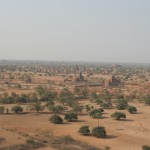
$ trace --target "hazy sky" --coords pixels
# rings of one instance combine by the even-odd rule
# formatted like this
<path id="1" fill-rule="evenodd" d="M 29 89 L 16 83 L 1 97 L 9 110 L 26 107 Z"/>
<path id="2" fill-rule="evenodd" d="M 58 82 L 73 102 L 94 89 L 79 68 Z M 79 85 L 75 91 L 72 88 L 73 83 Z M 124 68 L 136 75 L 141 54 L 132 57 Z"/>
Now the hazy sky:
<path id="1" fill-rule="evenodd" d="M 46 60 L 66 60 L 89 61 L 106 61 L 125 62 L 145 62 L 150 63 L 150 0 L 0 0 L 0 59 L 23 59 Z"/>

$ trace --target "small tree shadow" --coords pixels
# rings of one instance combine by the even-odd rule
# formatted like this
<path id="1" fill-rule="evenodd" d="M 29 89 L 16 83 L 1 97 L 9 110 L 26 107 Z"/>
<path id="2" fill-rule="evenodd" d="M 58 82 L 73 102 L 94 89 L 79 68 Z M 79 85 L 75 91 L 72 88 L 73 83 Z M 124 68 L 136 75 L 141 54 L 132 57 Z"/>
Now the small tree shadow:
<path id="1" fill-rule="evenodd" d="M 106 139 L 110 139 L 117 138 L 119 136 L 112 135 L 108 135 L 107 134 Z"/>
<path id="2" fill-rule="evenodd" d="M 63 122 L 63 123 L 59 125 L 67 125 L 72 123 L 70 122 Z"/>
<path id="3" fill-rule="evenodd" d="M 70 122 L 68 123 L 75 122 L 87 122 L 84 120 L 72 120 L 67 122 Z"/>
<path id="4" fill-rule="evenodd" d="M 99 119 L 106 119 L 111 117 L 107 117 L 103 116 Z"/>
<path id="5" fill-rule="evenodd" d="M 73 122 L 87 122 L 84 120 L 72 120 L 74 121 L 70 121 Z"/>
<path id="6" fill-rule="evenodd" d="M 80 113 L 82 114 L 78 114 L 78 116 L 88 116 L 90 114 L 84 113 Z"/>
<path id="7" fill-rule="evenodd" d="M 134 112 L 136 113 L 132 113 L 135 114 L 144 114 L 141 112 Z"/>
<path id="8" fill-rule="evenodd" d="M 122 119 L 118 121 L 125 121 L 123 122 L 130 121 L 135 121 L 132 119 Z"/>

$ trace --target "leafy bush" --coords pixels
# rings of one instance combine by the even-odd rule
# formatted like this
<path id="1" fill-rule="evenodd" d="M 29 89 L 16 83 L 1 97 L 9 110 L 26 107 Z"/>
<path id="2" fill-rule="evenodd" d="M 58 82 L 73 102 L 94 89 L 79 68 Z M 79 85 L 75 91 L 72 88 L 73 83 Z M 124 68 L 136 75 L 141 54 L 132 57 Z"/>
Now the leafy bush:
<path id="1" fill-rule="evenodd" d="M 94 101 L 98 104 L 102 104 L 104 102 L 102 100 L 98 99 L 97 99 Z"/>
<path id="2" fill-rule="evenodd" d="M 46 106 L 54 105 L 54 101 L 49 100 L 49 101 L 46 102 Z"/>
<path id="3" fill-rule="evenodd" d="M 64 119 L 68 121 L 78 120 L 76 119 L 78 119 L 77 114 L 73 113 L 68 113 L 67 115 L 66 113 Z"/>
<path id="4" fill-rule="evenodd" d="M 136 107 L 132 106 L 130 106 L 127 108 L 128 112 L 133 113 L 137 112 L 137 111 Z"/>
<path id="5" fill-rule="evenodd" d="M 63 107 L 60 105 L 56 106 L 52 105 L 49 105 L 48 108 L 51 112 L 56 113 L 61 113 L 63 111 Z"/>
<path id="6" fill-rule="evenodd" d="M 19 113 L 23 112 L 23 108 L 19 105 L 14 106 L 12 107 L 11 111 L 15 113 Z"/>
<path id="7" fill-rule="evenodd" d="M 108 103 L 102 103 L 100 106 L 104 109 L 108 109 L 112 107 L 112 103 L 106 102 Z"/>
<path id="8" fill-rule="evenodd" d="M 105 146 L 103 150 L 110 150 L 111 148 L 109 146 Z"/>
<path id="9" fill-rule="evenodd" d="M 64 135 L 61 139 L 65 142 L 67 143 L 75 140 L 69 135 Z"/>
<path id="10" fill-rule="evenodd" d="M 36 143 L 32 138 L 30 138 L 26 140 L 26 142 L 27 144 L 31 144 L 32 145 Z"/>
<path id="11" fill-rule="evenodd" d="M 14 98 L 16 103 L 25 103 L 29 102 L 29 98 L 28 95 L 24 94 L 20 94 L 22 95 L 15 97 L 17 98 Z"/>
<path id="12" fill-rule="evenodd" d="M 5 110 L 5 107 L 4 106 L 0 106 L 0 114 L 3 114 Z"/>
<path id="13" fill-rule="evenodd" d="M 49 121 L 55 124 L 62 124 L 63 123 L 63 119 L 58 115 L 54 115 L 50 117 Z"/>
<path id="14" fill-rule="evenodd" d="M 126 114 L 121 112 L 115 112 L 110 116 L 116 120 L 120 120 L 122 118 L 126 118 Z"/>
<path id="15" fill-rule="evenodd" d="M 41 106 L 40 102 L 35 103 L 32 107 L 32 109 L 38 112 L 43 110 L 42 106 Z"/>
<path id="16" fill-rule="evenodd" d="M 77 114 L 82 112 L 83 110 L 83 106 L 79 105 L 80 104 L 76 104 L 72 107 L 72 111 L 76 113 Z"/>
<path id="17" fill-rule="evenodd" d="M 11 104 L 15 103 L 15 98 L 14 98 L 10 96 L 8 97 L 4 97 L 0 99 L 0 102 L 3 104 Z"/>
<path id="18" fill-rule="evenodd" d="M 92 109 L 91 108 L 89 104 L 87 105 L 85 105 L 86 112 L 88 112 Z"/>
<path id="19" fill-rule="evenodd" d="M 104 127 L 100 126 L 96 127 L 95 126 L 92 130 L 92 135 L 98 138 L 105 138 L 106 136 L 106 132 Z"/>
<path id="20" fill-rule="evenodd" d="M 119 110 L 123 110 L 127 108 L 128 107 L 128 103 L 123 99 L 119 100 L 118 101 L 118 102 L 116 106 L 117 109 Z"/>
<path id="21" fill-rule="evenodd" d="M 150 105 L 150 98 L 145 98 L 144 102 L 145 102 L 146 105 Z"/>
<path id="22" fill-rule="evenodd" d="M 101 108 L 98 109 L 94 109 L 90 111 L 89 115 L 94 118 L 96 118 L 96 114 L 95 116 L 96 113 L 100 113 L 102 117 L 102 112 L 105 111 Z"/>
<path id="23" fill-rule="evenodd" d="M 88 135 L 90 133 L 89 126 L 81 126 L 78 132 L 83 135 Z"/>
<path id="24" fill-rule="evenodd" d="M 143 145 L 142 148 L 142 150 L 150 150 L 150 146 L 146 145 Z"/>

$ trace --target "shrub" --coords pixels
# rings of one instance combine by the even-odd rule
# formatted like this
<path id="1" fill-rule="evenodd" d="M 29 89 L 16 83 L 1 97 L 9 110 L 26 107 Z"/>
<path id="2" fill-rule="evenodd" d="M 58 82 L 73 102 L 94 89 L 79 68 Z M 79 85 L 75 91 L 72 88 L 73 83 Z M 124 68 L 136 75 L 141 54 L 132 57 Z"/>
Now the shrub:
<path id="1" fill-rule="evenodd" d="M 37 112 L 44 110 L 43 109 L 40 103 L 41 102 L 39 102 L 35 103 L 32 107 L 34 111 L 35 110 Z"/>
<path id="2" fill-rule="evenodd" d="M 143 145 L 142 148 L 142 150 L 150 150 L 150 146 L 146 145 Z"/>
<path id="3" fill-rule="evenodd" d="M 73 113 L 68 113 L 67 115 L 66 113 L 64 119 L 68 121 L 78 120 L 76 119 L 78 119 L 77 114 Z"/>
<path id="4" fill-rule="evenodd" d="M 76 104 L 72 107 L 72 111 L 76 113 L 77 114 L 82 112 L 83 110 L 83 106 L 78 105 L 80 104 Z"/>
<path id="5" fill-rule="evenodd" d="M 63 119 L 58 115 L 54 115 L 50 117 L 49 121 L 50 121 L 55 124 L 62 124 L 63 123 Z"/>
<path id="6" fill-rule="evenodd" d="M 8 97 L 4 97 L 0 99 L 0 102 L 3 104 L 11 104 L 15 102 L 15 98 L 14 98 L 10 96 Z"/>
<path id="7" fill-rule="evenodd" d="M 69 135 L 64 135 L 61 139 L 65 142 L 67 143 L 75 140 Z"/>
<path id="8" fill-rule="evenodd" d="M 120 120 L 122 118 L 126 118 L 126 114 L 121 112 L 115 112 L 110 116 L 113 118 L 115 118 L 115 120 Z"/>
<path id="9" fill-rule="evenodd" d="M 102 103 L 100 106 L 104 109 L 108 109 L 112 107 L 112 104 L 108 102 L 106 103 Z"/>
<path id="10" fill-rule="evenodd" d="M 81 126 L 78 132 L 83 135 L 88 135 L 90 133 L 89 126 Z"/>
<path id="11" fill-rule="evenodd" d="M 53 105 L 54 105 L 54 102 L 50 100 L 46 102 L 46 106 Z"/>
<path id="12" fill-rule="evenodd" d="M 23 108 L 19 105 L 14 106 L 12 107 L 11 111 L 15 113 L 19 113 L 23 112 Z"/>
<path id="13" fill-rule="evenodd" d="M 146 105 L 150 105 L 150 98 L 146 98 L 144 101 Z"/>
<path id="14" fill-rule="evenodd" d="M 97 99 L 94 101 L 98 104 L 102 104 L 104 102 L 102 100 L 98 99 Z"/>
<path id="15" fill-rule="evenodd" d="M 102 112 L 105 111 L 101 108 L 97 109 L 94 109 L 90 111 L 89 115 L 94 118 L 97 118 L 95 114 L 98 113 L 100 113 L 102 117 Z"/>
<path id="16" fill-rule="evenodd" d="M 119 110 L 123 110 L 127 108 L 128 107 L 128 103 L 124 100 L 121 100 L 117 102 L 119 103 L 116 105 L 117 110 L 118 109 Z"/>
<path id="17" fill-rule="evenodd" d="M 56 106 L 52 105 L 49 105 L 48 108 L 51 112 L 56 113 L 61 113 L 62 112 L 64 108 L 60 105 Z"/>
<path id="18" fill-rule="evenodd" d="M 92 135 L 98 138 L 105 138 L 106 136 L 106 132 L 104 127 L 100 126 L 96 127 L 95 126 L 92 130 Z"/>
<path id="19" fill-rule="evenodd" d="M 103 150 L 110 150 L 111 148 L 109 146 L 105 146 Z"/>
<path id="20" fill-rule="evenodd" d="M 88 105 L 90 104 L 86 105 L 85 106 L 86 112 L 89 112 L 91 109 L 92 108 Z"/>
<path id="21" fill-rule="evenodd" d="M 132 106 L 130 106 L 127 108 L 128 112 L 133 113 L 137 112 L 137 111 L 136 107 Z"/>
<path id="22" fill-rule="evenodd" d="M 5 107 L 4 106 L 0 106 L 0 114 L 3 114 L 5 110 Z"/>
<path id="23" fill-rule="evenodd" d="M 26 140 L 26 142 L 27 144 L 31 144 L 32 145 L 36 143 L 32 138 L 30 138 Z"/>

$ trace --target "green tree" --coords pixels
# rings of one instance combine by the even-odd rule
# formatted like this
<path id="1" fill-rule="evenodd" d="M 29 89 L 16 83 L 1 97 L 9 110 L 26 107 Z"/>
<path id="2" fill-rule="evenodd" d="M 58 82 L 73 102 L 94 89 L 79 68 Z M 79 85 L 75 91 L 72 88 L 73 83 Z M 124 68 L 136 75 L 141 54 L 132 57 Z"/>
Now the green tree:
<path id="1" fill-rule="evenodd" d="M 137 112 L 137 111 L 136 107 L 132 106 L 130 106 L 127 108 L 128 112 L 130 112 L 132 114 L 136 112 Z"/>
<path id="2" fill-rule="evenodd" d="M 63 123 L 63 119 L 58 115 L 54 115 L 50 117 L 49 121 L 55 124 L 62 124 Z"/>
<path id="3" fill-rule="evenodd" d="M 100 114 L 102 118 L 102 112 L 105 111 L 101 108 L 97 109 L 94 109 L 89 112 L 89 114 L 92 118 L 96 118 L 96 116 L 97 118 L 96 113 L 100 113 Z"/>
<path id="4" fill-rule="evenodd" d="M 55 106 L 53 105 L 49 105 L 48 108 L 51 112 L 56 113 L 61 113 L 64 109 L 61 105 Z"/>
<path id="5" fill-rule="evenodd" d="M 123 99 L 119 99 L 117 102 L 116 108 L 119 110 L 122 110 L 127 109 L 128 105 L 127 101 Z"/>
<path id="6" fill-rule="evenodd" d="M 143 145 L 142 148 L 142 150 L 150 150 L 150 146 L 146 145 Z"/>
<path id="7" fill-rule="evenodd" d="M 89 126 L 81 126 L 79 130 L 78 131 L 81 135 L 85 135 L 83 136 L 89 135 L 90 131 Z"/>
<path id="8" fill-rule="evenodd" d="M 101 99 L 97 99 L 94 101 L 98 104 L 103 104 L 103 101 Z"/>
<path id="9" fill-rule="evenodd" d="M 102 116 L 103 115 L 99 112 L 95 113 L 95 118 L 98 119 L 98 127 L 99 125 L 99 120 Z"/>
<path id="10" fill-rule="evenodd" d="M 23 108 L 19 105 L 16 105 L 12 107 L 11 111 L 18 114 L 19 113 L 23 112 Z"/>
<path id="11" fill-rule="evenodd" d="M 91 109 L 90 105 L 88 104 L 86 105 L 85 106 L 86 112 L 89 112 Z"/>
<path id="12" fill-rule="evenodd" d="M 145 106 L 146 105 L 150 105 L 150 98 L 148 97 L 144 99 Z"/>
<path id="13" fill-rule="evenodd" d="M 104 109 L 107 109 L 112 108 L 112 103 L 108 102 L 104 102 L 106 103 L 102 103 L 100 106 Z"/>
<path id="14" fill-rule="evenodd" d="M 75 112 L 77 114 L 82 112 L 83 110 L 83 106 L 79 105 L 80 104 L 75 104 L 72 109 L 72 112 Z"/>
<path id="15" fill-rule="evenodd" d="M 43 87 L 40 85 L 35 88 L 35 89 L 38 95 L 41 97 L 44 95 L 47 89 Z"/>
<path id="16" fill-rule="evenodd" d="M 65 114 L 65 115 L 64 119 L 68 121 L 78 120 L 76 119 L 78 119 L 77 114 L 73 113 L 69 113 Z"/>
<path id="17" fill-rule="evenodd" d="M 100 126 L 96 127 L 95 126 L 92 130 L 92 135 L 98 138 L 105 138 L 106 136 L 106 131 L 104 127 Z"/>
<path id="18" fill-rule="evenodd" d="M 38 112 L 43 110 L 43 107 L 42 107 L 40 102 L 35 102 L 37 103 L 33 104 L 33 111 L 34 109 L 37 113 Z"/>
<path id="19" fill-rule="evenodd" d="M 74 102 L 73 104 L 74 96 L 72 92 L 71 93 L 68 89 L 64 89 L 60 92 L 59 97 L 59 102 L 63 104 L 63 105 L 66 104 L 71 107 L 72 105 L 73 107 Z"/>
<path id="20" fill-rule="evenodd" d="M 120 120 L 122 117 L 123 119 L 126 118 L 126 114 L 121 112 L 114 112 L 111 116 L 111 118 L 114 118 L 116 120 Z"/>
<path id="21" fill-rule="evenodd" d="M 0 106 L 0 114 L 3 114 L 5 110 L 5 107 L 4 106 Z"/>
<path id="22" fill-rule="evenodd" d="M 41 101 L 45 101 L 43 102 L 47 101 L 45 102 L 50 101 L 54 101 L 57 97 L 57 93 L 56 92 L 50 91 L 46 90 L 48 91 L 45 91 L 41 97 Z"/>

